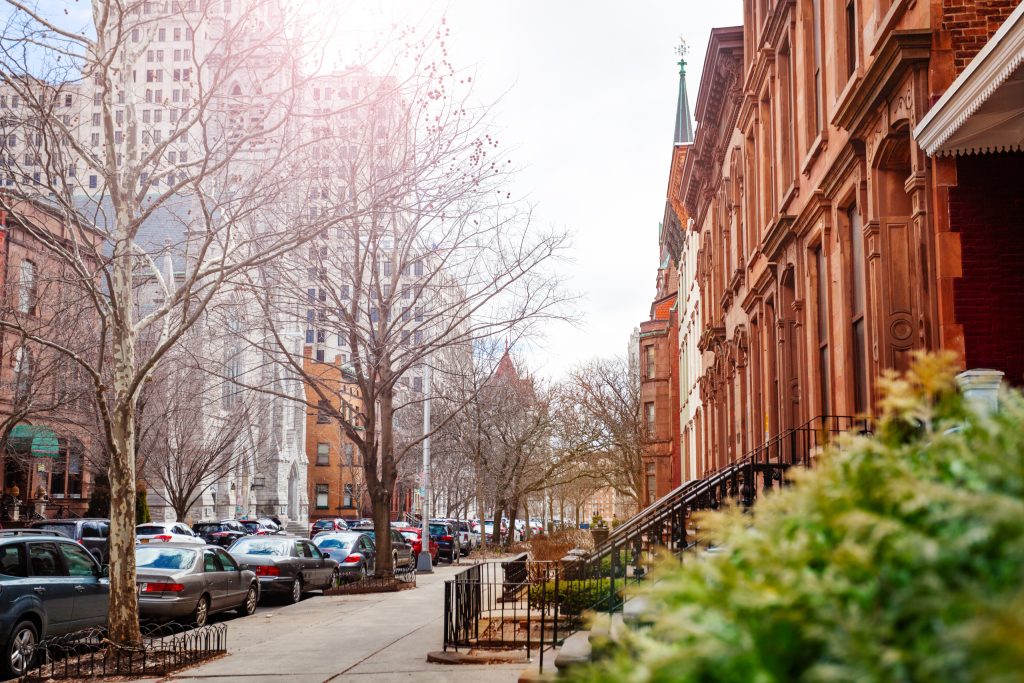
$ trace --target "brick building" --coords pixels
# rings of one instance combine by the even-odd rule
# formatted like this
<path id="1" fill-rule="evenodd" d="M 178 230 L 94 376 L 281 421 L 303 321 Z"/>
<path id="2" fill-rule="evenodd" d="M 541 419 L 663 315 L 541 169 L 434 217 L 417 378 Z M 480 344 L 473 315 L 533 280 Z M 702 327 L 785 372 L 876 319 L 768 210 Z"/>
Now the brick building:
<path id="1" fill-rule="evenodd" d="M 308 462 L 307 480 L 309 489 L 310 521 L 331 517 L 356 519 L 370 516 L 369 503 L 364 483 L 360 451 L 327 411 L 311 411 L 306 415 L 306 450 Z M 306 347 L 305 372 L 320 379 L 316 386 L 333 388 L 333 394 L 330 400 L 333 408 L 347 414 L 351 422 L 358 423 L 358 416 L 363 412 L 361 395 L 356 385 L 348 376 L 345 365 L 339 361 L 333 364 L 312 360 L 312 347 Z M 305 391 L 309 405 L 315 405 L 320 401 L 313 387 L 307 383 Z"/>
<path id="2" fill-rule="evenodd" d="M 3 279 L 1 312 L 7 325 L 0 329 L 0 488 L 4 494 L 0 509 L 0 519 L 22 518 L 33 513 L 49 516 L 84 514 L 91 489 L 90 472 L 103 459 L 95 435 L 98 426 L 92 383 L 83 370 L 61 354 L 26 340 L 25 334 L 40 334 L 78 353 L 89 353 L 89 343 L 95 343 L 95 325 L 86 306 L 76 305 L 76 295 L 82 295 L 66 283 L 61 264 L 42 240 L 67 246 L 78 242 L 87 260 L 90 246 L 98 249 L 100 234 L 83 228 L 73 235 L 69 226 L 44 200 L 31 200 L 7 194 L 2 202 L 10 211 L 0 211 L 0 271 Z M 60 330 L 52 329 L 56 319 Z"/>
<path id="3" fill-rule="evenodd" d="M 1021 7 L 1011 0 L 911 2 L 907 0 L 745 0 L 743 26 L 712 30 L 696 105 L 697 133 L 670 178 L 669 198 L 683 207 L 675 211 L 681 235 L 662 235 L 661 246 L 675 245 L 668 261 L 683 266 L 680 286 L 660 293 L 648 325 L 650 336 L 667 323 L 679 292 L 696 287 L 683 316 L 677 314 L 679 369 L 697 369 L 697 376 L 680 380 L 680 413 L 687 437 L 680 439 L 682 480 L 701 478 L 783 433 L 826 416 L 854 416 L 872 413 L 879 378 L 886 369 L 905 369 L 915 349 L 957 350 L 965 367 L 1001 370 L 1012 384 L 1024 383 L 1021 208 L 1024 91 Z M 655 346 L 655 379 L 673 371 Z M 686 342 L 696 331 L 698 363 Z M 696 245 L 692 273 L 684 265 Z M 699 402 L 690 400 L 690 384 L 699 391 Z M 652 461 L 669 450 L 652 448 Z"/>

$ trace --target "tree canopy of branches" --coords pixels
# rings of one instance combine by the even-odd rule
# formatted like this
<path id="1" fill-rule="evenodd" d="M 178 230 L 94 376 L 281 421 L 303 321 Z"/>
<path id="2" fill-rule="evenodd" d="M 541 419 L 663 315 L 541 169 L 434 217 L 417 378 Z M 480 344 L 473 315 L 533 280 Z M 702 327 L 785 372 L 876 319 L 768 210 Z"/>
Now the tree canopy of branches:
<path id="1" fill-rule="evenodd" d="M 303 106 L 310 79 L 301 66 L 317 60 L 319 45 L 307 46 L 293 39 L 302 33 L 277 0 L 249 0 L 237 3 L 230 18 L 216 13 L 228 10 L 220 3 L 159 3 L 92 0 L 87 20 L 73 1 L 33 5 L 7 0 L 7 20 L 0 28 L 0 95 L 11 105 L 0 120 L 0 132 L 5 144 L 4 194 L 0 195 L 0 208 L 14 215 L 23 207 L 22 197 L 37 197 L 65 228 L 57 232 L 29 219 L 25 226 L 47 257 L 61 264 L 52 274 L 59 286 L 79 292 L 39 315 L 8 316 L 0 324 L 29 343 L 61 354 L 91 382 L 106 452 L 111 495 L 109 639 L 121 645 L 139 642 L 134 551 L 137 405 L 144 385 L 175 345 L 231 283 L 361 212 L 379 211 L 396 204 L 384 191 L 373 193 L 356 208 L 338 205 L 331 215 L 310 216 L 300 179 L 308 176 L 311 154 L 343 131 L 308 133 L 318 109 Z M 53 333 L 55 319 L 81 320 L 85 301 L 90 335 L 71 344 Z M 155 261 L 168 252 L 183 264 L 168 278 Z M 172 70 L 170 48 L 161 44 L 173 38 L 183 47 L 179 65 Z M 356 109 L 366 103 L 355 97 L 341 108 Z M 159 293 L 138 307 L 141 293 Z"/>

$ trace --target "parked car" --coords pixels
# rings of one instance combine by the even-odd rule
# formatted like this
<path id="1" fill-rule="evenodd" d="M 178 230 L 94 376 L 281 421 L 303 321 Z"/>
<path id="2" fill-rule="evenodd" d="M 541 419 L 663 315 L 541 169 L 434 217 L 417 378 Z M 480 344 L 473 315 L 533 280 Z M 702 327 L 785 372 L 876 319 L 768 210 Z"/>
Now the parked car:
<path id="1" fill-rule="evenodd" d="M 44 638 L 84 628 L 106 625 L 109 600 L 109 582 L 103 569 L 92 554 L 73 540 L 44 533 L 36 536 L 20 535 L 0 537 L 0 641 L 3 645 L 0 668 L 5 676 L 14 677 L 23 675 L 32 663 L 33 649 Z"/>
<path id="2" fill-rule="evenodd" d="M 221 548 L 210 545 L 200 546 L 193 543 L 160 543 L 136 546 L 136 558 L 139 614 L 141 618 L 163 621 L 170 620 L 185 620 L 196 626 L 204 626 L 211 614 L 233 610 L 242 616 L 252 615 L 259 600 L 259 583 L 254 572 L 241 567 L 237 561 Z"/>
<path id="3" fill-rule="evenodd" d="M 27 536 L 46 536 L 62 538 L 68 538 L 64 533 L 57 531 L 41 529 L 27 528 L 8 528 L 6 529 L 0 529 L 0 537 Z"/>
<path id="4" fill-rule="evenodd" d="M 194 523 L 192 528 L 193 532 L 206 543 L 226 548 L 230 547 L 236 540 L 249 534 L 248 530 L 236 520 L 229 519 L 225 520 Z"/>
<path id="5" fill-rule="evenodd" d="M 412 544 L 397 530 L 393 528 L 390 530 L 393 562 L 392 567 L 395 568 L 406 567 L 415 565 L 416 560 L 412 550 Z M 363 532 L 373 540 L 375 548 L 377 546 L 375 531 L 369 530 Z"/>
<path id="6" fill-rule="evenodd" d="M 429 522 L 429 528 L 430 540 L 437 541 L 439 548 L 439 558 L 448 562 L 454 562 L 460 553 L 458 535 L 454 528 L 450 523 L 444 522 Z"/>
<path id="7" fill-rule="evenodd" d="M 421 539 L 423 530 L 410 527 L 397 529 L 407 541 L 411 544 L 414 561 L 419 555 L 422 550 L 422 544 Z M 428 546 L 432 564 L 436 566 L 438 562 L 439 550 L 437 542 L 433 539 L 429 539 Z"/>
<path id="8" fill-rule="evenodd" d="M 309 590 L 326 589 L 336 585 L 340 577 L 339 562 L 323 552 L 308 539 L 292 536 L 276 535 L 248 536 L 238 540 L 228 551 L 244 568 L 252 569 L 259 579 L 262 594 L 283 594 L 293 603 L 300 601 L 303 592 Z"/>
<path id="9" fill-rule="evenodd" d="M 366 576 L 375 571 L 376 547 L 370 535 L 364 532 L 347 531 L 322 533 L 313 539 L 314 544 L 322 551 L 330 554 L 331 558 L 339 563 L 340 578 L 357 579 Z"/>
<path id="10" fill-rule="evenodd" d="M 343 518 L 328 518 L 315 521 L 312 525 L 310 532 L 310 539 L 322 532 L 347 531 L 349 527 L 348 523 Z"/>
<path id="11" fill-rule="evenodd" d="M 138 544 L 161 543 L 184 543 L 205 544 L 204 540 L 198 536 L 185 524 L 180 522 L 139 524 L 136 528 L 136 540 Z"/>
<path id="12" fill-rule="evenodd" d="M 469 520 L 452 520 L 451 523 L 457 528 L 459 537 L 461 554 L 467 557 L 476 546 L 474 536 L 472 533 Z"/>
<path id="13" fill-rule="evenodd" d="M 275 535 L 280 533 L 280 528 L 270 520 L 255 520 L 245 519 L 238 522 L 252 535 Z"/>
<path id="14" fill-rule="evenodd" d="M 109 563 L 109 534 L 110 520 L 105 518 L 82 518 L 78 519 L 60 519 L 42 520 L 31 523 L 28 527 L 32 528 L 58 532 L 85 547 L 97 560 L 101 565 Z"/>

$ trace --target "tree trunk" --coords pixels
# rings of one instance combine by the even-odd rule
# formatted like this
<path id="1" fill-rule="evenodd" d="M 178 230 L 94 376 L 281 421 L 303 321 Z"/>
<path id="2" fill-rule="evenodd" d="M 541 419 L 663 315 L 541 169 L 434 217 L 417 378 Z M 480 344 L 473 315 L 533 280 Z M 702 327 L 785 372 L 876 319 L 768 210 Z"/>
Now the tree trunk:
<path id="1" fill-rule="evenodd" d="M 112 292 L 115 303 L 123 317 L 114 325 L 112 344 L 114 397 L 109 426 L 112 445 L 108 467 L 111 503 L 109 541 L 110 591 L 108 621 L 108 637 L 114 644 L 127 645 L 141 642 L 138 615 L 135 546 L 136 496 L 135 445 L 135 397 L 130 389 L 135 369 L 135 342 L 132 316 L 131 277 L 131 262 L 126 252 L 119 255 L 115 253 Z"/>
<path id="2" fill-rule="evenodd" d="M 496 546 L 500 546 L 502 543 L 500 530 L 501 522 L 501 517 L 504 510 L 505 502 L 499 498 L 495 504 L 492 526 L 492 541 Z"/>
<path id="3" fill-rule="evenodd" d="M 519 508 L 518 500 L 509 504 L 509 527 L 507 539 L 507 544 L 511 545 L 515 542 L 517 513 Z"/>

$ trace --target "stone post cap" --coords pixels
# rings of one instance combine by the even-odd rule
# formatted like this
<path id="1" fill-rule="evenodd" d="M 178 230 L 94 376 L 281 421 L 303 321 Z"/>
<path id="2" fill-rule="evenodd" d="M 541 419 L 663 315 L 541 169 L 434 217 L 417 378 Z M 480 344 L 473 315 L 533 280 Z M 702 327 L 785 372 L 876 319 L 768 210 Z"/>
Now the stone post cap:
<path id="1" fill-rule="evenodd" d="M 958 374 L 956 378 L 961 390 L 970 403 L 980 412 L 987 413 L 998 409 L 998 395 L 1004 372 L 996 370 L 979 368 L 967 370 Z"/>

